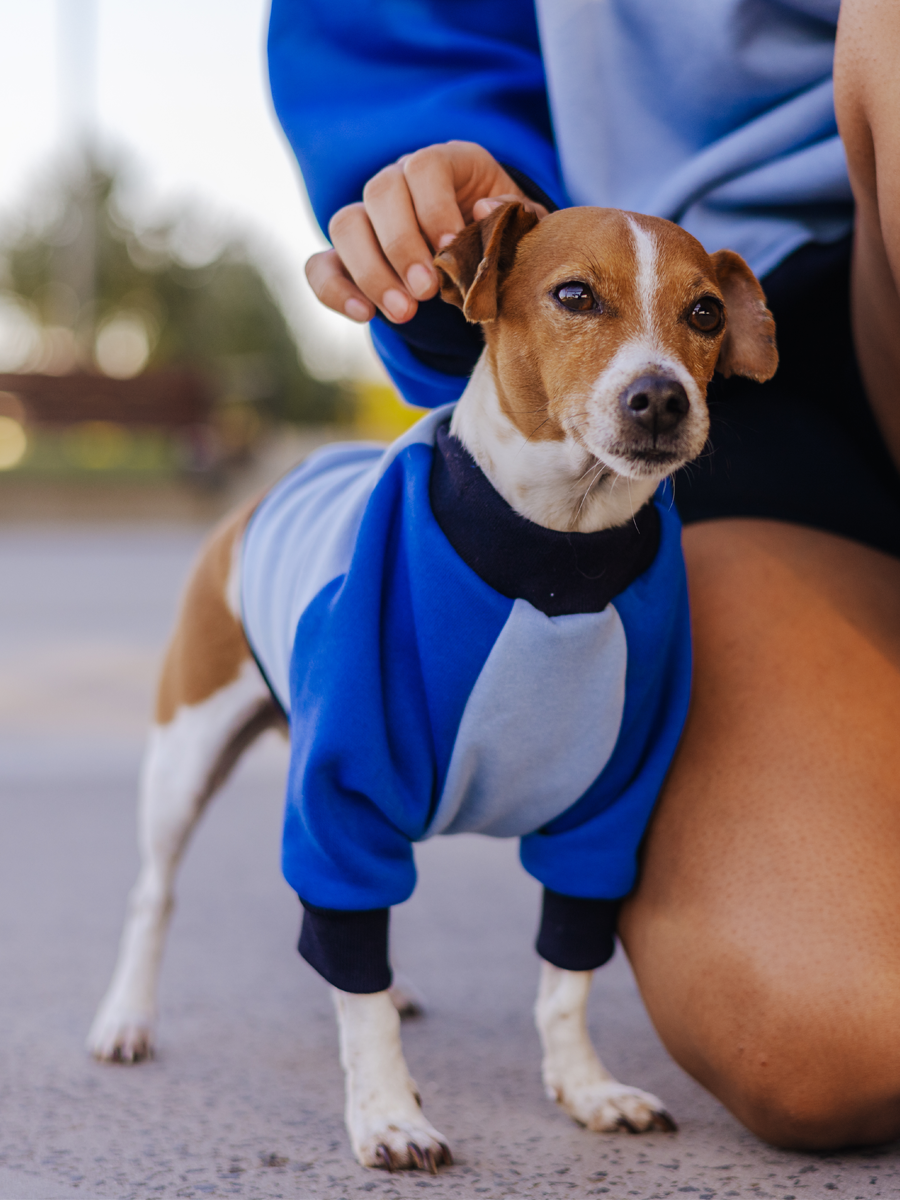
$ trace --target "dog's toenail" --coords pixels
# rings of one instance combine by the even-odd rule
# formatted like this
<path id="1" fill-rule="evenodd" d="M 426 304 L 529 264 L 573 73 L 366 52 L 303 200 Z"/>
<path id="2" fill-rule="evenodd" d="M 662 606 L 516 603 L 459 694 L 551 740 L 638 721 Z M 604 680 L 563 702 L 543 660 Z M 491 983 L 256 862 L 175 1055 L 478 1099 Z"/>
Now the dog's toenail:
<path id="1" fill-rule="evenodd" d="M 408 1143 L 407 1148 L 410 1155 L 417 1168 L 421 1170 L 425 1168 L 425 1159 L 419 1146 L 414 1143 Z"/>

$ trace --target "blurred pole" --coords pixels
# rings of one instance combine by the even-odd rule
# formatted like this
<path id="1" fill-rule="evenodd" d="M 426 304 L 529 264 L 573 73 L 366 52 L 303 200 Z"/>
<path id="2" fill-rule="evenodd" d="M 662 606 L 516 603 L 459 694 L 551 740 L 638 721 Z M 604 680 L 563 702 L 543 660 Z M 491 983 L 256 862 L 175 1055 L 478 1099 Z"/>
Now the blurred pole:
<path id="1" fill-rule="evenodd" d="M 91 147 L 95 131 L 96 50 L 97 30 L 96 0 L 57 0 L 58 14 L 58 41 L 60 76 L 61 127 L 65 146 L 74 146 L 83 152 Z"/>
<path id="2" fill-rule="evenodd" d="M 73 241 L 60 249 L 58 280 L 72 289 L 77 299 L 77 313 L 72 324 L 82 365 L 88 366 L 92 357 L 96 323 L 98 188 L 96 155 L 96 64 L 97 24 L 96 0 L 57 0 L 58 20 L 58 52 L 60 87 L 60 127 L 64 158 L 69 160 L 76 175 L 73 190 L 78 211 L 77 228 Z"/>

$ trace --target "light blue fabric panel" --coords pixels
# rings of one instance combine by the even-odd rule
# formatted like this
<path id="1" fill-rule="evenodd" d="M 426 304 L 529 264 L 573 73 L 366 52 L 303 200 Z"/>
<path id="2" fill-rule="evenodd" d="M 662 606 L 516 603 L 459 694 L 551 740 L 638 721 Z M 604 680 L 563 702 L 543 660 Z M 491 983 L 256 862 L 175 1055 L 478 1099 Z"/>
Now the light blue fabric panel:
<path id="1" fill-rule="evenodd" d="M 573 805 L 601 773 L 617 744 L 624 705 L 627 652 L 625 631 L 613 605 L 600 612 L 549 617 L 518 598 L 487 659 L 464 710 L 439 805 L 426 835 L 475 831 L 500 837 L 519 836 L 538 829 Z"/>
<path id="2" fill-rule="evenodd" d="M 298 623 L 306 608 L 323 587 L 347 572 L 364 511 L 375 485 L 403 448 L 418 442 L 433 446 L 436 428 L 452 413 L 452 404 L 430 412 L 387 448 L 369 443 L 340 443 L 320 449 L 273 487 L 252 517 L 243 538 L 241 564 L 241 606 L 244 628 L 252 648 L 285 712 L 290 712 L 289 668 Z"/>
<path id="3" fill-rule="evenodd" d="M 589 0 L 536 0 L 556 139 L 567 189 L 575 203 L 624 208 L 674 220 L 696 236 L 710 252 L 726 246 L 742 254 L 758 274 L 763 275 L 807 240 L 836 241 L 852 227 L 852 197 L 834 113 L 832 69 L 839 0 Z"/>

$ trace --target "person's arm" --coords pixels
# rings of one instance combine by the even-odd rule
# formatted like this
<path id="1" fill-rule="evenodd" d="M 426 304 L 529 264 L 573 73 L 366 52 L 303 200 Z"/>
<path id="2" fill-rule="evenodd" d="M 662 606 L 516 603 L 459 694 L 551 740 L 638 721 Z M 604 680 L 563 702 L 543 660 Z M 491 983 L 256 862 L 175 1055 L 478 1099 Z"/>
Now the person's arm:
<path id="1" fill-rule="evenodd" d="M 324 230 L 337 210 L 362 198 L 364 185 L 384 167 L 423 147 L 453 140 L 477 142 L 496 159 L 522 171 L 558 203 L 563 202 L 559 170 L 552 136 L 533 0 L 439 0 L 413 5 L 400 0 L 273 0 L 268 37 L 269 74 L 275 110 L 299 162 L 316 216 Z"/>
<path id="2" fill-rule="evenodd" d="M 900 467 L 900 119 L 900 6 L 887 0 L 843 0 L 835 55 L 835 100 L 839 129 L 845 146 L 852 188 L 857 206 L 852 283 L 854 337 L 865 386 L 889 449 Z"/>
<path id="3" fill-rule="evenodd" d="M 317 219 L 329 232 L 335 248 L 312 258 L 307 270 L 314 291 L 324 304 L 357 320 L 369 321 L 379 308 L 387 319 L 373 325 L 374 342 L 403 393 L 415 402 L 433 404 L 456 398 L 480 348 L 480 332 L 466 327 L 459 314 L 434 300 L 439 284 L 431 262 L 434 252 L 476 215 L 486 198 L 511 196 L 533 200 L 537 209 L 566 202 L 552 138 L 533 4 L 528 0 L 506 0 L 488 5 L 472 0 L 442 0 L 415 8 L 393 0 L 335 5 L 318 1 L 274 0 L 269 35 L 270 78 L 276 110 L 301 166 Z"/>

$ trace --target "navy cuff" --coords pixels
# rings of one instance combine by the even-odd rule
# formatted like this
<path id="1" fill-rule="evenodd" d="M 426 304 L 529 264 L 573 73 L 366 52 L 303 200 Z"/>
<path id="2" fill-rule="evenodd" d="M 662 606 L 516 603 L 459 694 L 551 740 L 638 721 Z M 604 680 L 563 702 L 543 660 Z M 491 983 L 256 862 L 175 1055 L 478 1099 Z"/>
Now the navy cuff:
<path id="1" fill-rule="evenodd" d="M 444 301 L 439 295 L 427 301 L 420 301 L 416 313 L 408 322 L 401 324 L 388 323 L 379 313 L 374 319 L 387 325 L 404 341 L 415 358 L 426 366 L 445 375 L 465 378 L 470 375 L 484 347 L 484 340 L 480 326 L 468 322 L 459 308 Z"/>
<path id="2" fill-rule="evenodd" d="M 298 947 L 299 953 L 331 985 L 344 992 L 365 994 L 383 991 L 391 987 L 392 977 L 388 954 L 389 908 L 357 911 L 348 911 L 320 908 L 307 903 L 301 899 L 304 912 Z"/>
<path id="3" fill-rule="evenodd" d="M 614 954 L 616 926 L 621 900 L 588 899 L 564 895 L 544 888 L 541 924 L 536 944 L 537 953 L 547 962 L 562 969 L 573 971 L 594 970 L 607 962 Z"/>

